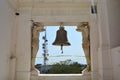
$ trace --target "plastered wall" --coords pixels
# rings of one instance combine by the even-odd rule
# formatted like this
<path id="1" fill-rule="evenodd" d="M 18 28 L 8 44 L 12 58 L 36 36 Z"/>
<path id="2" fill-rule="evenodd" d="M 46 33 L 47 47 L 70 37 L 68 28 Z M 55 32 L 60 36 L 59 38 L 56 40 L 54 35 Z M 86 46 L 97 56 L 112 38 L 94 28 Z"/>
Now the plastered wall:
<path id="1" fill-rule="evenodd" d="M 7 0 L 0 0 L 0 80 L 9 80 L 10 65 L 10 57 L 12 53 L 11 49 L 12 47 L 11 42 L 12 44 L 12 29 L 15 25 L 14 26 L 15 17 L 14 13 L 12 9 L 8 3 Z"/>
<path id="2" fill-rule="evenodd" d="M 30 19 L 30 12 L 29 12 L 25 14 L 25 12 L 21 11 L 20 15 L 17 20 L 18 20 L 18 24 L 15 23 L 16 19 L 15 21 L 16 16 L 14 15 L 14 11 L 12 10 L 10 5 L 8 4 L 7 0 L 0 0 L 0 80 L 10 80 L 11 75 L 12 76 L 11 80 L 30 80 L 30 76 L 31 58 L 31 46 L 30 48 L 31 41 L 30 26 L 31 28 Z M 107 4 L 107 14 L 108 22 L 109 30 L 107 30 L 108 28 L 105 27 L 107 23 L 101 22 L 102 26 L 103 27 L 99 26 L 101 30 L 99 30 L 100 36 L 102 38 L 98 39 L 102 41 L 105 45 L 108 41 L 109 37 L 108 34 L 106 39 L 106 31 L 109 31 L 110 39 L 110 44 L 111 48 L 113 48 L 111 52 L 111 55 L 109 55 L 109 49 L 108 51 L 109 46 L 108 45 L 106 49 L 106 46 L 101 47 L 100 52 L 100 56 L 98 56 L 100 64 L 96 64 L 97 62 L 97 58 L 95 52 L 97 52 L 97 50 L 98 49 L 91 51 L 95 53 L 91 55 L 94 57 L 92 58 L 96 58 L 96 61 L 92 62 L 95 65 L 91 67 L 95 70 L 96 73 L 92 73 L 95 74 L 97 73 L 98 66 L 100 68 L 99 71 L 102 76 L 103 74 L 103 77 L 99 76 L 98 78 L 101 80 L 111 80 L 120 80 L 118 73 L 119 75 L 120 63 L 118 62 L 119 60 L 119 48 L 117 49 L 113 47 L 115 47 L 120 46 L 120 39 L 119 35 L 120 27 L 119 28 L 120 23 L 119 20 L 120 18 L 119 13 L 120 15 L 119 5 L 120 1 L 118 0 L 106 0 Z M 103 20 L 107 21 L 106 20 L 106 16 L 104 20 L 104 17 L 102 14 L 104 14 L 105 11 L 100 10 L 104 13 L 102 13 L 99 14 L 101 18 L 102 15 L 101 21 Z M 116 66 L 113 66 L 113 74 L 110 66 L 110 70 L 109 67 L 109 65 L 108 60 L 109 61 L 111 66 L 111 62 L 115 64 L 112 64 Z M 76 21 L 81 21 L 81 19 L 79 18 L 75 18 Z M 12 61 L 10 58 L 12 55 L 14 58 Z M 38 18 L 40 19 L 44 21 L 43 18 Z M 96 46 L 98 46 L 97 42 L 96 41 Z M 16 28 L 16 25 L 18 25 L 18 28 Z M 92 27 L 91 29 L 93 30 L 92 33 L 94 31 Z M 101 8 L 104 10 L 104 7 Z M 96 35 L 94 35 L 95 36 L 94 38 L 96 38 Z M 47 21 L 51 20 L 51 19 L 47 19 L 49 20 Z M 64 22 L 64 19 L 60 19 L 63 20 Z M 60 17 L 56 18 L 59 19 L 59 18 Z M 53 20 L 55 20 L 56 19 L 52 19 Z M 92 46 L 94 46 L 93 43 Z M 110 56 L 110 61 L 109 60 L 109 59 Z M 13 65 L 10 64 L 13 63 Z M 112 76 L 114 76 L 113 77 L 109 77 Z M 95 76 L 97 75 L 92 75 Z M 94 42 L 93 40 L 92 42 Z M 14 72 L 15 70 L 15 74 Z M 96 32 L 96 29 L 95 30 Z M 112 57 L 112 60 L 111 59 Z M 108 74 L 109 73 L 111 74 Z M 14 74 L 16 75 L 13 75 Z M 93 36 L 92 37 L 93 38 Z"/>
<path id="3" fill-rule="evenodd" d="M 109 33 L 110 37 L 110 46 L 111 52 L 110 51 L 111 54 L 112 60 L 113 70 L 113 74 L 112 72 L 113 76 L 113 80 L 120 80 L 120 75 L 119 77 L 120 71 L 120 61 L 119 63 L 120 58 L 119 60 L 120 54 L 120 7 L 119 9 L 120 5 L 120 0 L 107 0 L 107 4 L 108 18 L 109 27 L 109 31 L 110 35 Z"/>
<path id="4" fill-rule="evenodd" d="M 111 46 L 110 44 L 111 48 L 114 48 L 120 46 L 120 36 L 119 38 L 120 34 L 120 7 L 119 9 L 120 5 L 120 0 L 107 0 L 107 4 L 108 14 L 108 18 L 110 30 L 110 42 Z"/>

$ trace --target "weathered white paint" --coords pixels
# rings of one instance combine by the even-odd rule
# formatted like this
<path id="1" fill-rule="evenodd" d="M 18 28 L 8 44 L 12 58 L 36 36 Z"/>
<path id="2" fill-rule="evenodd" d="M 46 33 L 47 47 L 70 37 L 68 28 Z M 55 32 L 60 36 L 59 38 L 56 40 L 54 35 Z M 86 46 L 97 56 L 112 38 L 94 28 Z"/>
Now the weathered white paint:
<path id="1" fill-rule="evenodd" d="M 120 25 L 119 21 L 120 15 L 119 16 L 120 12 L 120 11 L 118 7 L 120 6 L 120 1 L 118 0 L 114 1 L 116 0 L 102 0 L 98 1 L 98 18 L 99 34 L 100 37 L 99 38 L 100 43 L 99 41 L 99 56 L 98 54 L 99 62 L 99 75 L 100 73 L 99 79 L 102 80 L 118 80 L 120 79 L 118 75 L 116 74 L 119 74 L 119 69 L 118 64 L 119 66 L 119 60 L 115 60 L 120 58 L 118 58 L 119 54 L 118 56 L 119 53 L 119 50 L 114 50 L 113 48 L 111 52 L 111 48 L 118 46 L 120 46 L 120 37 L 118 37 L 120 33 L 119 31 L 120 29 L 118 26 Z M 118 53 L 118 54 L 114 54 L 117 53 Z"/>
<path id="2" fill-rule="evenodd" d="M 108 18 L 110 30 L 110 44 L 111 48 L 114 48 L 120 46 L 120 36 L 119 38 L 120 32 L 120 8 L 119 10 L 120 4 L 120 0 L 107 0 L 107 4 Z"/>
<path id="3" fill-rule="evenodd" d="M 114 75 L 113 80 L 120 80 L 120 75 L 119 77 L 120 71 L 120 46 L 112 49 L 111 50 L 112 59 L 113 71 L 113 77 Z"/>
<path id="4" fill-rule="evenodd" d="M 10 6 L 6 0 L 0 0 L 0 80 L 10 80 L 10 78 L 14 75 L 10 75 L 14 73 L 15 69 L 13 70 L 10 64 L 10 62 L 11 64 L 13 60 L 10 59 L 12 58 L 10 58 L 12 54 L 15 54 L 13 48 L 13 47 L 15 44 L 13 42 L 13 38 L 12 40 L 13 36 L 12 34 L 13 29 L 15 26 L 15 16 L 13 10 Z M 13 64 L 14 66 L 14 63 Z"/>
<path id="5" fill-rule="evenodd" d="M 99 62 L 98 66 L 99 64 L 98 69 L 99 76 L 98 79 L 101 80 L 113 80 L 112 68 L 112 64 L 111 60 L 112 62 L 110 51 L 110 43 L 109 28 L 108 15 L 109 13 L 107 11 L 107 4 L 106 0 L 99 0 L 98 3 L 99 3 L 98 6 L 98 20 L 99 34 L 99 45 L 98 54 L 99 52 L 98 57 L 98 64 Z"/>
<path id="6" fill-rule="evenodd" d="M 98 18 L 96 14 L 91 14 L 91 20 L 89 26 L 90 24 L 90 44 L 91 42 L 90 47 L 91 61 L 91 74 L 92 80 L 99 80 L 98 77 L 99 79 L 98 68 L 99 65 L 98 60 L 98 55 L 99 41 L 99 34 L 98 30 L 97 21 Z"/>
<path id="7" fill-rule="evenodd" d="M 33 76 L 32 75 L 31 80 L 91 80 L 91 75 L 89 74 L 84 74 L 86 75 L 80 74 L 46 74 L 48 75 L 44 74 L 39 74 L 39 76 Z"/>
<path id="8" fill-rule="evenodd" d="M 17 45 L 16 54 L 17 60 L 16 65 L 17 63 L 16 68 L 16 79 L 14 80 L 30 80 L 30 76 L 31 62 L 31 25 L 30 16 L 31 15 L 27 14 L 28 15 L 20 13 L 20 15 L 18 19 L 18 27 L 17 31 L 18 29 L 17 40 Z"/>
<path id="9" fill-rule="evenodd" d="M 8 4 L 7 0 L 1 0 L 0 0 L 0 26 L 1 24 L 0 31 L 0 52 L 1 50 L 0 57 L 0 80 L 30 80 L 31 55 L 31 47 L 30 49 L 31 43 L 31 34 L 30 29 L 31 25 L 30 21 L 31 17 L 36 21 L 43 22 L 43 24 L 50 24 L 48 23 L 55 25 L 60 23 L 58 22 L 65 22 L 65 24 L 70 24 L 70 25 L 77 24 L 84 21 L 87 22 L 87 20 L 90 24 L 91 44 L 92 71 L 89 75 L 92 74 L 92 79 L 93 80 L 120 80 L 119 74 L 120 74 L 119 52 L 120 48 L 116 46 L 120 46 L 120 36 L 119 38 L 120 31 L 119 33 L 120 28 L 119 25 L 120 25 L 119 21 L 120 15 L 119 17 L 120 12 L 119 7 L 120 1 L 118 0 L 98 0 L 98 11 L 97 15 L 91 15 L 90 12 L 90 0 L 60 0 L 35 0 L 36 4 L 41 4 L 40 6 L 36 5 L 33 13 L 31 16 L 31 7 L 33 0 L 19 0 L 20 4 L 19 8 L 20 16 L 16 16 L 16 20 L 15 17 L 14 12 L 16 7 L 19 7 L 16 5 L 16 0 L 8 0 L 9 2 Z M 57 79 L 70 80 L 76 79 L 76 80 L 80 79 L 87 80 L 91 79 L 91 77 L 88 77 L 88 75 L 79 76 L 46 76 L 40 75 L 42 76 L 35 76 L 35 78 L 37 78 L 32 80 L 36 80 L 42 79 L 47 80 L 53 80 Z M 14 10 L 12 10 L 11 5 L 10 7 L 9 3 L 13 6 Z M 58 8 L 61 6 L 62 4 L 62 8 Z M 55 6 L 60 3 L 57 7 Z M 73 22 L 72 24 L 69 23 Z"/>

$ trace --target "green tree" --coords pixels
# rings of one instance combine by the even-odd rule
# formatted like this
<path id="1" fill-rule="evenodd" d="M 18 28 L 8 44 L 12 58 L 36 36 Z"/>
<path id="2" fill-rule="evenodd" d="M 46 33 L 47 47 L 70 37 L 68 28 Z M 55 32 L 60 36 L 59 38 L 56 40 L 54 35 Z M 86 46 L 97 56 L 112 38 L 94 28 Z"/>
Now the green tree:
<path id="1" fill-rule="evenodd" d="M 82 73 L 82 70 L 86 68 L 86 65 L 79 64 L 78 62 L 73 62 L 70 60 L 66 60 L 64 61 L 60 61 L 60 62 L 53 65 L 46 73 L 49 74 L 77 74 L 78 72 L 78 74 Z"/>

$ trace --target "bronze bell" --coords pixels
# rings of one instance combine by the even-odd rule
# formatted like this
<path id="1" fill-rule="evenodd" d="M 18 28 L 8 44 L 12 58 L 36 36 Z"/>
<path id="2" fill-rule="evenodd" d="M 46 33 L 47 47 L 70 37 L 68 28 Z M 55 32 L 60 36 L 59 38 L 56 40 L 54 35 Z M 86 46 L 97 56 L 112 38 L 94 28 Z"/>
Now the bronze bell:
<path id="1" fill-rule="evenodd" d="M 59 30 L 57 30 L 57 33 L 55 41 L 54 40 L 53 45 L 57 46 L 61 46 L 62 54 L 63 52 L 63 46 L 68 46 L 72 45 L 68 42 L 67 35 L 67 31 L 63 29 L 65 28 L 60 26 Z"/>

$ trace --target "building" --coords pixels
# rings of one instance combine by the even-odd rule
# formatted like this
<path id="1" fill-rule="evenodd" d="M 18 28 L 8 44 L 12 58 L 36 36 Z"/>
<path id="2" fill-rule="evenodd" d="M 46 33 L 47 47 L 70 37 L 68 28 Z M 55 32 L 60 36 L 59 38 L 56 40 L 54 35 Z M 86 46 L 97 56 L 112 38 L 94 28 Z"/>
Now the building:
<path id="1" fill-rule="evenodd" d="M 48 80 L 62 79 L 69 80 L 77 79 L 82 80 L 120 80 L 120 61 L 120 36 L 119 38 L 120 32 L 120 14 L 120 8 L 119 10 L 120 4 L 120 0 L 0 0 L 0 54 L 0 80 L 41 80 L 39 79 Z M 75 25 L 79 28 L 81 27 L 80 24 L 84 22 L 88 22 L 90 29 L 90 52 L 91 64 L 90 62 L 91 67 L 91 71 L 90 72 L 86 72 L 82 75 L 84 76 L 76 75 L 38 75 L 36 71 L 33 66 L 35 55 L 31 55 L 31 46 L 36 49 L 32 52 L 36 52 L 38 47 L 37 48 L 38 39 L 33 39 L 37 41 L 36 42 L 32 41 L 34 45 L 31 45 L 32 40 L 31 37 L 31 27 L 32 29 L 31 19 L 39 23 L 34 23 L 34 25 L 38 26 L 42 26 L 37 28 L 36 32 L 39 31 L 39 32 L 44 30 L 43 27 L 47 25 L 60 25 L 58 24 L 63 21 L 64 25 Z M 38 34 L 36 33 L 34 37 L 36 38 Z"/>

